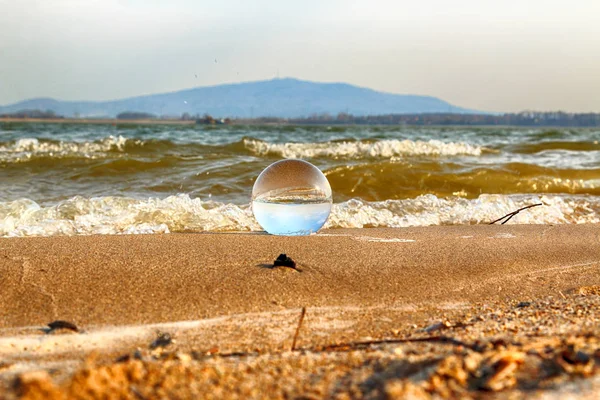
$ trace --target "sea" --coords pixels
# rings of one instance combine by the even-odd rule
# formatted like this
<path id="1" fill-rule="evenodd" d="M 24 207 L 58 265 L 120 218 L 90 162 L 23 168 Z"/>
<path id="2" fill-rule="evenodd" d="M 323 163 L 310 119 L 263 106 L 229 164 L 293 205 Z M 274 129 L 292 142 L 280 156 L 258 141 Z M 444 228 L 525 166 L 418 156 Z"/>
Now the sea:
<path id="1" fill-rule="evenodd" d="M 576 224 L 600 222 L 600 129 L 497 127 L 327 126 L 259 125 L 143 125 L 24 123 L 0 122 L 0 237 L 33 236 L 228 231 L 262 231 L 251 211 L 250 198 L 254 182 L 262 170 L 274 162 L 284 159 L 303 159 L 317 166 L 329 180 L 333 193 L 333 207 L 325 228 L 358 228 L 485 224 L 522 207 L 539 203 L 543 205 L 521 211 L 508 224 Z"/>

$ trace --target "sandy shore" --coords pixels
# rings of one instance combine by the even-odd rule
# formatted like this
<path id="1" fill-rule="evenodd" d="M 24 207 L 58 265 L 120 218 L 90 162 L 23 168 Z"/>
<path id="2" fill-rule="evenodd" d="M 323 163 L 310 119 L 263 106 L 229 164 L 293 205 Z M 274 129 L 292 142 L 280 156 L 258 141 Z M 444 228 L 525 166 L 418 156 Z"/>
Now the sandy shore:
<path id="1" fill-rule="evenodd" d="M 47 393 L 79 393 L 93 383 L 106 392 L 109 384 L 88 381 L 95 374 L 124 374 L 117 388 L 132 398 L 153 398 L 154 378 L 174 383 L 163 387 L 168 395 L 192 396 L 216 390 L 217 397 L 260 397 L 260 382 L 270 387 L 272 397 L 309 395 L 315 397 L 382 397 L 412 393 L 425 398 L 432 395 L 476 395 L 487 392 L 562 394 L 574 377 L 591 377 L 598 371 L 600 359 L 597 286 L 600 282 L 600 225 L 525 226 L 465 226 L 394 229 L 333 230 L 309 237 L 276 237 L 259 234 L 188 234 L 0 239 L 0 379 L 9 396 Z M 47 329 L 46 324 L 57 319 L 73 322 L 84 332 Z M 297 269 L 273 268 L 273 260 L 282 252 L 296 260 Z M 597 394 L 598 382 L 592 377 L 575 384 L 584 396 Z M 302 324 L 298 324 L 302 307 L 307 311 Z M 442 370 L 454 363 L 452 375 Z"/>

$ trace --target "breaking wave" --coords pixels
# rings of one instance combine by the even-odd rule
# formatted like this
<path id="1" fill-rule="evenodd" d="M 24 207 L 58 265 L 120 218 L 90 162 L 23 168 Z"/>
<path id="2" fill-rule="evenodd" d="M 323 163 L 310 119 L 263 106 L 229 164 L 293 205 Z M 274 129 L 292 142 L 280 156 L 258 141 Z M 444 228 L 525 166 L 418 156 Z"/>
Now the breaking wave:
<path id="1" fill-rule="evenodd" d="M 261 231 L 253 216 L 249 205 L 242 206 L 202 200 L 185 194 L 180 194 L 162 199 L 155 198 L 144 200 L 122 197 L 107 197 L 87 198 L 78 196 L 51 206 L 41 206 L 32 200 L 24 199 L 0 203 L 0 237 L 108 234 L 136 234 L 182 232 L 225 231 Z M 526 205 L 541 202 L 544 206 L 530 209 L 515 216 L 508 224 L 575 224 L 600 222 L 600 199 L 591 196 L 535 195 L 481 195 L 477 199 L 451 198 L 439 198 L 433 195 L 423 195 L 412 199 L 371 202 L 355 199 L 333 205 L 333 209 L 325 228 L 411 227 L 416 226 L 474 224 L 486 223 Z"/>
<path id="2" fill-rule="evenodd" d="M 109 152 L 124 152 L 127 145 L 143 145 L 143 141 L 132 139 L 128 139 L 122 136 L 110 136 L 101 140 L 90 142 L 74 142 L 64 141 L 40 140 L 36 138 L 24 138 L 11 142 L 5 143 L 0 145 L 0 161 L 9 162 L 20 162 L 39 157 L 68 158 L 105 158 Z"/>
<path id="3" fill-rule="evenodd" d="M 271 143 L 257 139 L 245 138 L 243 142 L 245 147 L 253 153 L 261 156 L 270 155 L 286 158 L 332 158 L 336 159 L 389 158 L 406 155 L 423 156 L 452 156 L 463 155 L 480 156 L 486 148 L 461 142 L 453 143 L 448 143 L 437 140 L 422 141 L 404 140 L 383 140 L 372 142 L 353 141 L 310 143 Z"/>
<path id="4" fill-rule="evenodd" d="M 345 141 L 301 143 L 273 143 L 249 137 L 234 142 L 213 145 L 198 143 L 178 143 L 167 140 L 145 140 L 134 138 L 128 138 L 118 135 L 94 141 L 61 141 L 32 138 L 22 138 L 15 141 L 0 143 L 0 162 L 24 162 L 40 158 L 74 158 L 95 159 L 128 154 L 153 153 L 158 156 L 167 152 L 174 154 L 233 153 L 238 154 L 246 152 L 256 156 L 270 156 L 288 158 L 321 158 L 340 159 L 391 158 L 402 156 L 453 156 L 464 155 L 479 156 L 486 151 L 492 151 L 482 147 L 461 142 L 443 142 L 438 140 L 420 141 L 407 140 Z"/>

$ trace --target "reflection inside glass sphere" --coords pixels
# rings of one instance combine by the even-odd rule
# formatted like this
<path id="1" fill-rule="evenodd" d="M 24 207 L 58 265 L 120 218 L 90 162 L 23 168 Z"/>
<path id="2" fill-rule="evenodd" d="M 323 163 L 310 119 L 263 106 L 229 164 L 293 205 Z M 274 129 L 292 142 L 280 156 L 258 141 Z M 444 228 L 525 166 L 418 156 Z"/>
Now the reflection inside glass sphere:
<path id="1" fill-rule="evenodd" d="M 318 231 L 326 222 L 332 208 L 332 194 L 330 185 L 325 176 L 317 167 L 303 160 L 282 160 L 272 164 L 261 173 L 255 182 L 252 193 L 252 208 L 254 215 L 258 222 L 268 233 L 276 235 L 306 235 Z"/>

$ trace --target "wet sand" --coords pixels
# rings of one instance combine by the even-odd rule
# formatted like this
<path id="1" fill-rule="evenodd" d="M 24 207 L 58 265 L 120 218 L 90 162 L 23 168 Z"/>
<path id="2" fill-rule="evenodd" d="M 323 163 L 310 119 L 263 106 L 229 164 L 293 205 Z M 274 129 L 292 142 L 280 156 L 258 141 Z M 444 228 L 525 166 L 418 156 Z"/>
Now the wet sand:
<path id="1" fill-rule="evenodd" d="M 424 398 L 433 395 L 476 395 L 498 391 L 502 393 L 561 393 L 571 384 L 588 386 L 588 394 L 597 394 L 598 382 L 593 378 L 600 364 L 599 335 L 600 225 L 525 225 L 499 226 L 495 225 L 389 229 L 332 230 L 308 237 L 276 237 L 254 233 L 63 237 L 0 239 L 0 314 L 0 382 L 9 394 L 60 396 L 63 390 L 72 396 L 93 385 L 106 393 L 111 385 L 88 380 L 95 376 L 120 375 L 116 388 L 132 398 L 157 396 L 155 378 L 164 383 L 164 395 L 196 396 L 211 390 L 218 397 L 261 397 L 260 387 L 269 387 L 268 396 L 359 397 L 404 396 L 409 390 Z M 64 319 L 77 325 L 82 332 L 48 329 L 47 322 Z M 279 253 L 285 253 L 297 262 L 297 270 L 272 265 Z M 302 307 L 307 313 L 299 326 Z M 443 372 L 452 363 L 452 373 Z"/>

